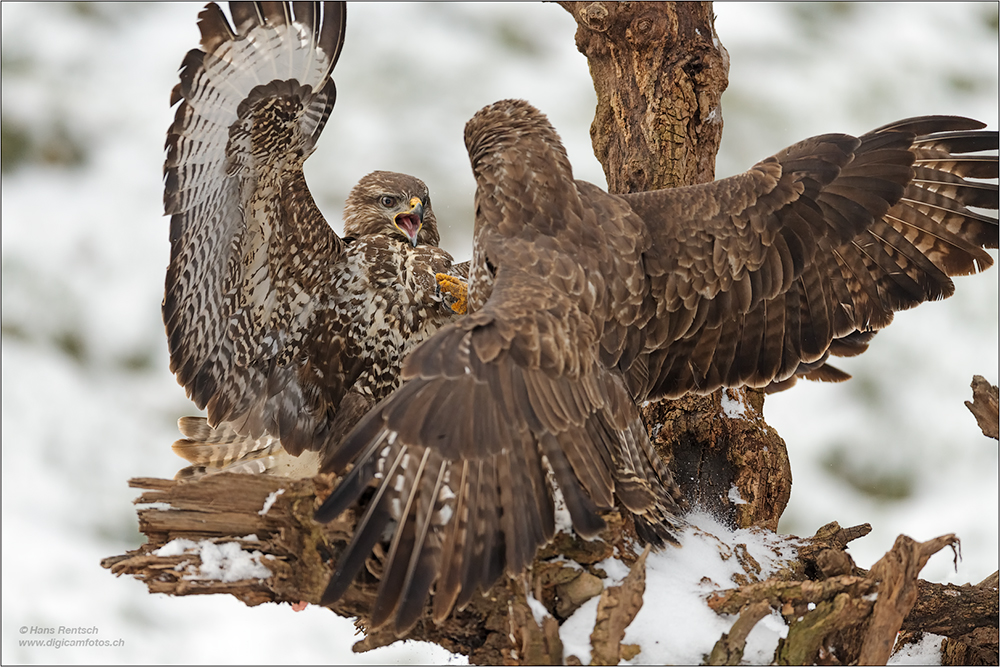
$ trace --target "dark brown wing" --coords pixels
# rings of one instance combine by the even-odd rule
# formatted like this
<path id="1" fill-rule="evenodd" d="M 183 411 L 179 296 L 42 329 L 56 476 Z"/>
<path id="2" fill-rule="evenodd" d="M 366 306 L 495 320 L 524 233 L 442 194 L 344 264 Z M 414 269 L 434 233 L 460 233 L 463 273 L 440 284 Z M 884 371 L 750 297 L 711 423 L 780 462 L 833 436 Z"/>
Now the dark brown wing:
<path id="1" fill-rule="evenodd" d="M 302 173 L 302 162 L 313 150 L 333 106 L 336 92 L 330 75 L 343 43 L 345 19 L 343 3 L 312 4 L 232 3 L 233 29 L 218 6 L 210 4 L 200 13 L 201 48 L 188 52 L 170 102 L 179 106 L 167 136 L 164 198 L 166 213 L 171 215 L 171 252 L 163 309 L 173 371 L 199 408 L 207 407 L 210 424 L 232 422 L 241 433 L 281 435 L 288 450 L 300 449 L 328 418 L 327 402 L 339 402 L 335 379 L 318 380 L 314 365 L 300 363 L 305 344 L 322 346 L 330 330 L 329 291 L 344 248 L 313 202 Z"/>
<path id="2" fill-rule="evenodd" d="M 997 248 L 998 220 L 967 208 L 997 209 L 997 184 L 966 180 L 997 178 L 997 156 L 965 154 L 997 148 L 997 132 L 981 131 L 982 123 L 964 118 L 936 116 L 910 119 L 882 127 L 857 139 L 843 135 L 828 135 L 805 140 L 737 176 L 704 185 L 623 196 L 647 223 L 653 245 L 644 257 L 657 315 L 644 330 L 646 353 L 622 363 L 633 397 L 679 396 L 691 391 L 708 392 L 722 386 L 764 386 L 788 381 L 798 374 L 819 379 L 842 379 L 848 376 L 824 364 L 828 354 L 856 355 L 866 347 L 872 333 L 890 324 L 895 311 L 949 296 L 955 290 L 950 276 L 972 273 L 993 264 L 985 248 Z"/>
<path id="3" fill-rule="evenodd" d="M 641 537 L 656 544 L 673 539 L 679 493 L 652 447 L 620 374 L 602 362 L 601 342 L 607 331 L 622 332 L 640 319 L 646 282 L 639 257 L 649 244 L 640 220 L 617 199 L 606 197 L 589 207 L 572 179 L 562 147 L 542 116 L 523 101 L 483 110 L 467 126 L 467 142 L 478 184 L 476 232 L 469 290 L 470 315 L 440 331 L 409 356 L 404 367 L 404 385 L 371 411 L 337 449 L 329 469 L 340 471 L 354 465 L 316 514 L 327 521 L 354 504 L 372 484 L 375 490 L 322 600 L 329 605 L 345 592 L 388 527 L 392 535 L 371 620 L 375 627 L 394 618 L 393 631 L 402 635 L 420 617 L 432 585 L 436 620 L 468 602 L 477 590 L 487 591 L 503 573 L 519 574 L 555 531 L 554 487 L 558 489 L 577 533 L 589 536 L 604 527 L 597 510 L 622 506 L 632 513 Z"/>
<path id="4" fill-rule="evenodd" d="M 376 487 L 322 602 L 329 605 L 344 593 L 389 525 L 394 527 L 371 620 L 376 627 L 394 618 L 394 630 L 401 635 L 413 625 L 424 610 L 428 593 L 435 582 L 434 616 L 442 620 L 454 606 L 463 607 L 477 590 L 487 591 L 503 573 L 518 574 L 533 560 L 537 548 L 554 536 L 553 478 L 578 534 L 592 536 L 605 525 L 596 511 L 622 503 L 637 514 L 637 525 L 649 541 L 669 540 L 671 511 L 670 478 L 652 449 L 636 409 L 618 373 L 605 369 L 596 358 L 596 333 L 589 319 L 553 280 L 544 285 L 532 271 L 499 268 L 487 306 L 442 330 L 408 357 L 404 372 L 410 380 L 364 418 L 330 463 L 333 470 L 343 470 L 350 461 L 355 465 L 317 513 L 318 520 L 330 520 L 359 499 L 373 478 Z"/>

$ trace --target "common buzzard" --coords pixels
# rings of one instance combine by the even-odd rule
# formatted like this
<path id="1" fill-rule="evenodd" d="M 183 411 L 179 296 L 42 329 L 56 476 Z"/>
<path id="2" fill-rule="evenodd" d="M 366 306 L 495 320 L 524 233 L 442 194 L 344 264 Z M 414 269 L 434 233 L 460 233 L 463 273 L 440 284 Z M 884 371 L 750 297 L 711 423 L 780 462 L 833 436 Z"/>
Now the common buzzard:
<path id="1" fill-rule="evenodd" d="M 432 586 L 435 621 L 492 586 L 504 571 L 516 576 L 554 532 L 555 493 L 562 495 L 577 534 L 592 536 L 604 525 L 597 510 L 618 507 L 632 516 L 640 539 L 658 546 L 674 538 L 681 502 L 676 486 L 650 445 L 635 402 L 739 386 L 765 387 L 807 373 L 837 373 L 825 366 L 826 356 L 863 351 L 867 336 L 891 323 L 893 312 L 953 294 L 953 275 L 974 273 L 993 264 L 985 249 L 998 247 L 998 220 L 968 208 L 997 209 L 997 185 L 968 180 L 997 178 L 997 156 L 967 154 L 997 148 L 997 133 L 970 119 L 944 116 L 915 117 L 882 127 L 858 138 L 834 133 L 807 139 L 731 178 L 700 185 L 618 196 L 574 178 L 565 150 L 547 118 L 525 101 L 506 100 L 481 109 L 466 125 L 465 140 L 478 189 L 468 316 L 445 326 L 404 360 L 402 386 L 363 418 L 336 450 L 324 469 L 346 474 L 316 514 L 327 521 L 371 493 L 323 599 L 329 605 L 344 593 L 378 541 L 391 534 L 372 617 L 373 628 L 392 620 L 397 635 L 411 628 L 422 612 Z"/>
<path id="2" fill-rule="evenodd" d="M 218 6 L 209 3 L 199 15 L 201 47 L 186 54 L 170 104 L 180 104 L 167 135 L 164 202 L 171 219 L 171 249 L 163 308 L 172 371 L 207 418 L 185 418 L 179 423 L 185 438 L 174 449 L 194 463 L 181 477 L 221 470 L 262 471 L 276 466 L 299 475 L 315 474 L 322 453 L 329 451 L 366 411 L 398 385 L 399 364 L 408 352 L 454 315 L 438 289 L 434 274 L 453 271 L 451 256 L 440 248 L 438 230 L 426 185 L 414 177 L 388 172 L 369 173 L 349 192 L 344 211 L 344 238 L 338 237 L 317 208 L 304 179 L 303 162 L 312 152 L 335 103 L 335 87 L 331 75 L 344 43 L 345 15 L 344 3 L 231 3 L 232 27 Z M 303 461 L 288 457 L 317 452 Z"/>

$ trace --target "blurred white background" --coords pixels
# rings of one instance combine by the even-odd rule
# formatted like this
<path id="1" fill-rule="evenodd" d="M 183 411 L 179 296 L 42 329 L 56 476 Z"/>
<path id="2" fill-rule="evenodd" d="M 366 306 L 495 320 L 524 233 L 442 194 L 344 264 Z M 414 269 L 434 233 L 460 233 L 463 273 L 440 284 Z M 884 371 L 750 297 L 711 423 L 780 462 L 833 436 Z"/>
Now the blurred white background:
<path id="1" fill-rule="evenodd" d="M 449 657 L 442 651 L 407 643 L 356 656 L 349 651 L 354 627 L 324 609 L 266 605 L 250 610 L 231 597 L 167 598 L 100 568 L 99 560 L 141 544 L 127 479 L 138 476 L 171 477 L 183 463 L 170 452 L 177 418 L 193 409 L 169 373 L 159 308 L 169 248 L 161 203 L 162 146 L 173 112 L 166 104 L 184 53 L 197 44 L 197 4 L 2 4 L 2 229 L 3 663 L 150 663 L 441 662 Z M 868 567 L 904 532 L 919 540 L 954 531 L 964 542 L 957 573 L 948 554 L 937 555 L 923 572 L 926 579 L 978 583 L 997 568 L 997 444 L 983 437 L 964 405 L 975 372 L 997 382 L 997 268 L 983 275 L 958 279 L 956 297 L 901 314 L 864 355 L 841 365 L 856 378 L 843 385 L 801 384 L 767 400 L 766 416 L 787 441 L 796 484 L 781 530 L 805 536 L 832 519 L 846 525 L 870 521 L 875 531 L 851 547 L 858 564 Z M 463 124 L 479 107 L 505 97 L 524 97 L 546 112 L 563 137 L 578 177 L 605 185 L 587 134 L 596 104 L 585 58 L 575 50 L 573 18 L 556 5 L 441 4 L 351 5 L 346 46 L 337 69 L 338 104 L 306 173 L 318 202 L 336 228 L 344 196 L 360 176 L 376 168 L 420 175 L 430 186 L 445 246 L 461 261 L 470 255 L 473 183 L 462 143 Z M 730 87 L 723 99 L 725 130 L 717 175 L 728 176 L 802 138 L 825 132 L 860 133 L 906 116 L 937 113 L 969 115 L 997 128 L 997 4 L 795 4 L 717 4 L 717 32 L 731 56 Z M 21 627 L 98 626 L 100 639 L 125 640 L 118 648 L 20 648 Z"/>

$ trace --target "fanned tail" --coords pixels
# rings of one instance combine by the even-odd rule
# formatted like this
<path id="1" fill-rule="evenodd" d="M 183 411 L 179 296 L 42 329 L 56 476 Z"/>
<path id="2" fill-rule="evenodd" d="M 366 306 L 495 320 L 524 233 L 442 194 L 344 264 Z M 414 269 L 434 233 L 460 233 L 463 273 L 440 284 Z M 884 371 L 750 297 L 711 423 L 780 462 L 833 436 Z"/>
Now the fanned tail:
<path id="1" fill-rule="evenodd" d="M 298 457 L 291 456 L 276 438 L 266 435 L 256 438 L 239 434 L 228 422 L 213 429 L 204 417 L 182 417 L 178 422 L 178 428 L 184 437 L 173 444 L 174 453 L 193 464 L 177 472 L 174 479 L 190 481 L 209 475 L 221 473 L 260 474 L 297 478 L 312 477 L 319 471 L 319 456 L 314 452 L 308 452 Z"/>

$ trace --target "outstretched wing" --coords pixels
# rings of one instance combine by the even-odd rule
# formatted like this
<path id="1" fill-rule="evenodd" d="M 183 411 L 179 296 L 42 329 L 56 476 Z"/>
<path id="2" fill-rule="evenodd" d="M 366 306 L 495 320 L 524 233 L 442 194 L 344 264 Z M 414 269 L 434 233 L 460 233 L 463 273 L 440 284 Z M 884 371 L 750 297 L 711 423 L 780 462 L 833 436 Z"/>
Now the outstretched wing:
<path id="1" fill-rule="evenodd" d="M 974 273 L 993 264 L 985 248 L 997 248 L 998 220 L 968 208 L 997 209 L 997 184 L 966 180 L 997 178 L 997 156 L 968 154 L 997 148 L 997 132 L 980 130 L 984 124 L 966 118 L 934 116 L 899 121 L 859 137 L 827 135 L 805 140 L 762 162 L 743 174 L 704 185 L 626 195 L 622 198 L 646 221 L 653 244 L 644 257 L 657 316 L 643 329 L 646 353 L 620 363 L 634 397 L 679 396 L 691 391 L 708 392 L 723 386 L 764 386 L 794 379 L 795 373 L 825 379 L 844 379 L 848 376 L 824 364 L 829 354 L 851 356 L 864 350 L 873 333 L 890 324 L 894 312 L 953 294 L 951 276 Z"/>
<path id="2" fill-rule="evenodd" d="M 330 462 L 334 471 L 355 464 L 317 513 L 317 520 L 330 520 L 359 499 L 374 478 L 375 488 L 322 602 L 328 605 L 343 595 L 390 524 L 393 536 L 385 560 L 371 622 L 374 628 L 394 618 L 394 631 L 402 635 L 419 619 L 434 581 L 434 617 L 440 621 L 455 607 L 464 607 L 478 590 L 487 591 L 505 571 L 516 576 L 533 560 L 537 548 L 552 538 L 555 528 L 555 492 L 563 501 L 577 533 L 592 537 L 605 525 L 597 511 L 622 504 L 635 514 L 637 530 L 649 542 L 670 540 L 677 497 L 670 477 L 652 448 L 640 418 L 619 374 L 602 367 L 596 355 L 596 329 L 567 292 L 558 275 L 540 276 L 527 261 L 525 270 L 501 268 L 497 273 L 489 301 L 483 309 L 442 330 L 408 356 L 404 372 L 409 381 L 365 417 Z"/>
<path id="3" fill-rule="evenodd" d="M 266 431 L 280 439 L 292 454 L 315 442 L 316 431 L 329 419 L 328 409 L 339 402 L 336 370 L 304 359 L 336 358 L 322 347 L 330 342 L 331 316 L 325 309 L 325 297 L 344 246 L 323 218 L 310 195 L 302 173 L 302 163 L 313 150 L 334 104 L 335 88 L 330 76 L 343 44 L 345 17 L 343 4 L 235 3 L 231 5 L 233 28 L 216 4 L 210 4 L 198 15 L 202 46 L 186 55 L 170 103 L 179 104 L 166 141 L 164 204 L 171 219 L 171 254 L 163 306 L 172 370 L 200 409 L 207 406 L 209 424 L 231 422 L 238 431 L 257 437 Z M 302 355 L 306 344 L 322 349 L 319 355 Z"/>

